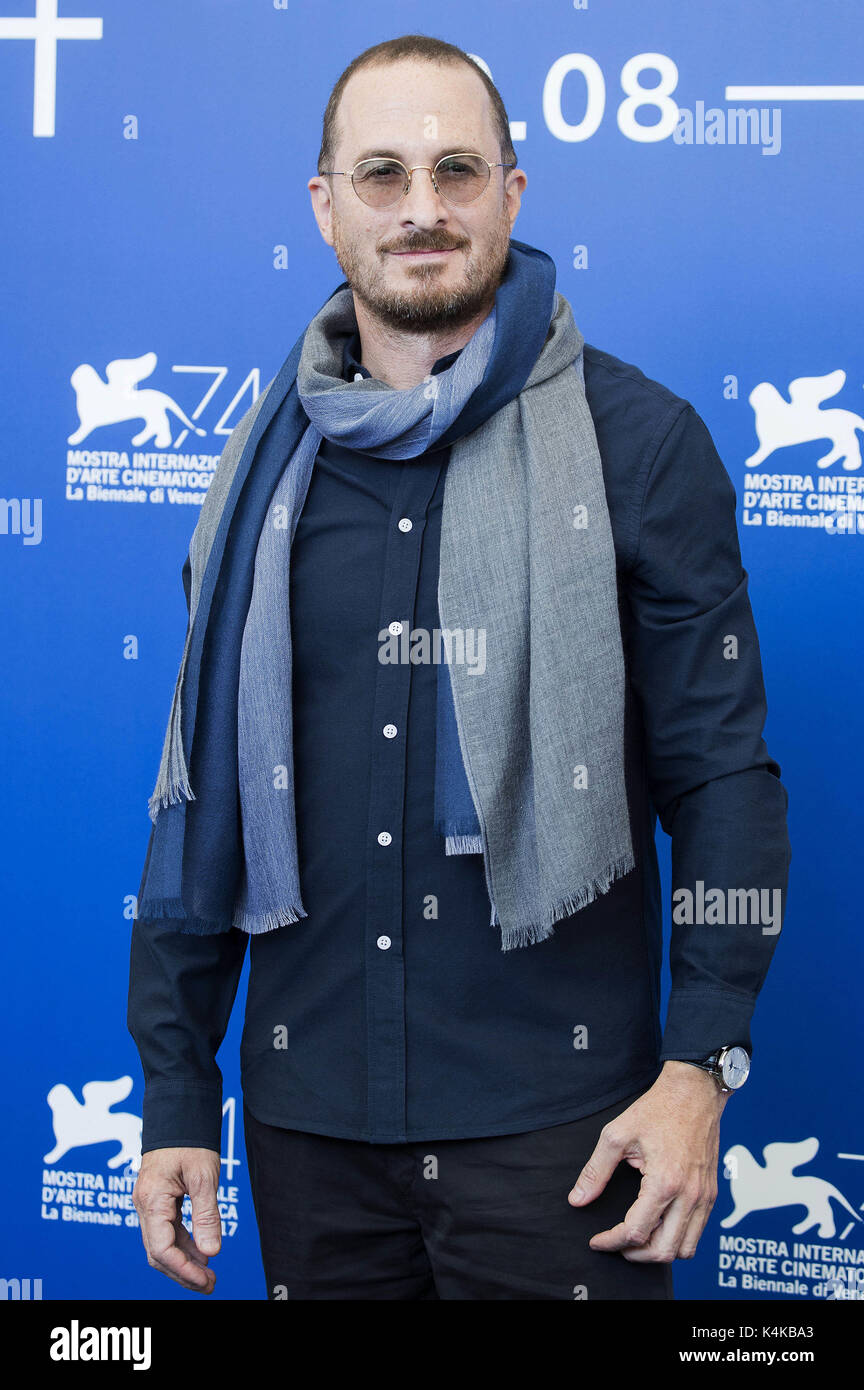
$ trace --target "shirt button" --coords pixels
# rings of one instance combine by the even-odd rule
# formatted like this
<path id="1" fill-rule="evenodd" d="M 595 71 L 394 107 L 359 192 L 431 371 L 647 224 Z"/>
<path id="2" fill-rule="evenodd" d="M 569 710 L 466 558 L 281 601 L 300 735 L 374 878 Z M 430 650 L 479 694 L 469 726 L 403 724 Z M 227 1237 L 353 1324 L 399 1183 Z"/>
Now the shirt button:
<path id="1" fill-rule="evenodd" d="M 395 620 L 388 624 L 388 631 L 394 635 L 399 635 L 402 631 L 403 625 L 401 621 Z"/>
<path id="2" fill-rule="evenodd" d="M 393 723 L 389 723 L 383 727 L 383 733 L 386 738 L 391 739 L 395 737 L 397 733 L 397 728 Z"/>
<path id="3" fill-rule="evenodd" d="M 378 949 L 385 950 L 389 949 L 392 943 L 390 937 L 382 934 L 377 940 Z"/>
<path id="4" fill-rule="evenodd" d="M 363 374 L 360 372 L 356 372 L 353 379 L 355 382 L 363 380 Z"/>
<path id="5" fill-rule="evenodd" d="M 403 532 L 407 533 L 412 529 L 413 523 L 409 518 L 403 517 L 398 522 L 398 529 Z"/>
<path id="6" fill-rule="evenodd" d="M 383 831 L 378 834 L 377 839 L 379 844 L 386 846 L 391 843 L 392 837 L 390 833 L 386 831 Z"/>

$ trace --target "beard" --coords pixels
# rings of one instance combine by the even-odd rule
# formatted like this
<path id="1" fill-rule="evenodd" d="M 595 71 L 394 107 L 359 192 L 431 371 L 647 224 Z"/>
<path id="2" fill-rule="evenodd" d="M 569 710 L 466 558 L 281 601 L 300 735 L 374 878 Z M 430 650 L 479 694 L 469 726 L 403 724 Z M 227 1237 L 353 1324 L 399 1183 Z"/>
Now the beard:
<path id="1" fill-rule="evenodd" d="M 506 209 L 502 205 L 502 214 L 481 264 L 469 255 L 465 261 L 460 284 L 451 287 L 442 285 L 442 263 L 415 263 L 406 268 L 412 284 L 401 288 L 388 287 L 382 280 L 379 256 L 386 256 L 388 251 L 433 250 L 467 245 L 442 229 L 416 233 L 412 238 L 401 238 L 380 252 L 361 254 L 343 234 L 340 219 L 334 214 L 332 226 L 335 253 L 349 287 L 370 314 L 389 327 L 408 333 L 426 334 L 445 328 L 457 328 L 471 322 L 483 310 L 490 311 L 508 265 L 511 225 Z"/>

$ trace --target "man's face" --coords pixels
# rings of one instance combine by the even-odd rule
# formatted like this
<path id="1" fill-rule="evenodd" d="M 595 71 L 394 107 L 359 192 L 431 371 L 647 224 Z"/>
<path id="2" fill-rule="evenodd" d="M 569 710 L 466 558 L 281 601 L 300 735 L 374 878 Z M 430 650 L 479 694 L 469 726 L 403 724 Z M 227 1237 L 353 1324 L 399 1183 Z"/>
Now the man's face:
<path id="1" fill-rule="evenodd" d="M 456 207 L 436 193 L 426 168 L 415 169 L 410 193 L 388 208 L 372 209 L 357 197 L 347 177 L 310 179 L 315 214 L 324 239 L 332 245 L 349 287 L 373 317 L 403 332 L 425 333 L 470 322 L 483 310 L 489 313 L 506 267 L 510 235 L 526 180 L 521 171 L 493 168 L 488 187 L 474 203 Z M 360 159 L 383 153 L 399 159 L 406 166 L 433 166 L 445 152 L 475 152 L 496 164 L 501 158 L 488 96 L 481 80 L 467 65 L 442 66 L 408 61 L 358 71 L 345 86 L 337 117 L 338 136 L 333 168 L 349 171 Z"/>

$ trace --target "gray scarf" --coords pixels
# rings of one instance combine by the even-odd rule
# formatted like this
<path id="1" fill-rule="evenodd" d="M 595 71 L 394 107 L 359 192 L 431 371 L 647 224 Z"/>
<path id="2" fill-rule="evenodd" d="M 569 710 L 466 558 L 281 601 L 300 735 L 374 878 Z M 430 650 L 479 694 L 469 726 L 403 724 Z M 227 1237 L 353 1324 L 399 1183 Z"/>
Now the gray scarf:
<path id="1" fill-rule="evenodd" d="M 557 291 L 546 341 L 521 391 L 478 427 L 451 444 L 443 504 L 438 601 L 441 629 L 486 631 L 485 673 L 457 661 L 448 664 L 459 749 L 480 835 L 450 838 L 448 852 L 482 851 L 493 924 L 500 926 L 503 950 L 544 940 L 558 920 L 583 908 L 634 866 L 624 779 L 623 728 L 625 674 L 617 602 L 615 557 L 598 446 L 584 387 L 583 340 L 566 299 Z M 297 372 L 297 392 L 309 420 L 273 494 L 255 554 L 254 586 L 243 633 L 237 722 L 244 864 L 233 924 L 250 933 L 266 931 L 304 917 L 297 863 L 291 742 L 291 649 L 288 607 L 290 549 L 321 435 L 388 459 L 417 457 L 440 438 L 480 382 L 494 346 L 494 309 L 448 370 L 410 390 L 397 391 L 374 379 L 346 383 L 341 375 L 344 334 L 354 326 L 353 297 L 347 288 L 328 299 L 306 330 Z M 229 439 L 191 544 L 192 584 L 189 631 L 151 811 L 152 818 L 191 793 L 179 725 L 184 671 L 202 577 L 237 467 L 266 390 Z M 154 902 L 139 909 L 141 917 L 175 914 L 177 897 Z"/>

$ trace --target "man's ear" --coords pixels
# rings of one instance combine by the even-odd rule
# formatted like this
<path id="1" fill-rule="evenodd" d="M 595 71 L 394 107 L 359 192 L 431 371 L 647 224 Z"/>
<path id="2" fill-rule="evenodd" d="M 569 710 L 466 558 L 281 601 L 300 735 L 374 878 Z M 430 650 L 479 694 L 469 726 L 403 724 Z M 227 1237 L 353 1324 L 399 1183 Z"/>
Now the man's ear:
<path id="1" fill-rule="evenodd" d="M 309 180 L 307 185 L 311 196 L 313 212 L 322 237 L 329 246 L 333 247 L 332 222 L 332 191 L 326 177 L 319 175 Z"/>

